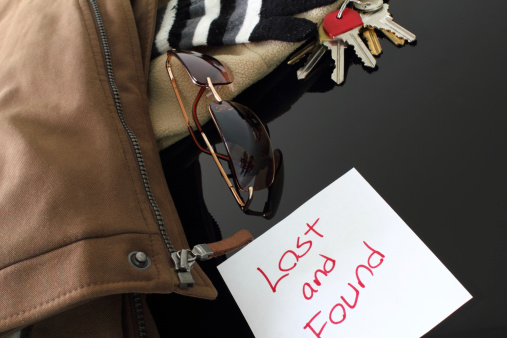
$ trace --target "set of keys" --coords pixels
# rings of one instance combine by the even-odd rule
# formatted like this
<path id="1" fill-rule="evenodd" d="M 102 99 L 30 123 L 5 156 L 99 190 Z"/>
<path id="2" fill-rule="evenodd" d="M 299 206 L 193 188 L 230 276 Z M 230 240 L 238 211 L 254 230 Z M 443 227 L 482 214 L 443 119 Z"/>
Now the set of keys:
<path id="1" fill-rule="evenodd" d="M 375 29 L 382 31 L 389 40 L 398 45 L 403 45 L 405 41 L 412 42 L 416 39 L 415 35 L 395 22 L 389 12 L 389 5 L 380 0 L 346 0 L 340 9 L 328 14 L 319 28 L 319 42 L 311 52 L 302 68 L 297 71 L 298 79 L 304 79 L 317 64 L 327 50 L 331 50 L 331 55 L 336 65 L 331 78 L 337 84 L 344 83 L 345 48 L 349 46 L 353 47 L 356 54 L 366 67 L 375 68 L 376 64 L 375 56 L 379 56 L 382 50 Z M 368 45 L 367 47 L 361 38 L 362 34 Z M 346 7 L 349 3 L 353 3 L 353 8 Z"/>

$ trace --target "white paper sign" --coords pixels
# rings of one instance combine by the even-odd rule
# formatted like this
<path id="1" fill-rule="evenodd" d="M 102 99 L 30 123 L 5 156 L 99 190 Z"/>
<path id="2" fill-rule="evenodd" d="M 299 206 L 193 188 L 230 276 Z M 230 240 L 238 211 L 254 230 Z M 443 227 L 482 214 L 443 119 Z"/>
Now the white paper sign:
<path id="1" fill-rule="evenodd" d="M 353 169 L 299 208 L 289 216 L 219 266 L 219 270 L 255 335 L 260 338 L 329 337 L 420 337 L 473 297 L 464 288 L 436 257 L 362 177 Z"/>

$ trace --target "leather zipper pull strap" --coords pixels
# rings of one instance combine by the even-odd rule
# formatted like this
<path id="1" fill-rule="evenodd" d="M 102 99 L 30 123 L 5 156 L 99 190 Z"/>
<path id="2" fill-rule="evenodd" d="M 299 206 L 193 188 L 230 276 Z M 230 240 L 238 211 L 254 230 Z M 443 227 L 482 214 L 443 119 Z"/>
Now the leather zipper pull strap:
<path id="1" fill-rule="evenodd" d="M 220 241 L 208 244 L 201 244 L 197 245 L 191 250 L 185 249 L 172 253 L 171 257 L 175 265 L 175 268 L 178 273 L 181 288 L 190 288 L 194 286 L 195 282 L 194 278 L 192 277 L 191 270 L 196 261 L 203 261 L 223 255 L 245 246 L 249 243 L 253 241 L 253 237 L 249 231 L 244 229 L 229 237 Z"/>
<path id="2" fill-rule="evenodd" d="M 234 250 L 241 248 L 245 246 L 249 243 L 253 241 L 253 237 L 249 231 L 245 229 L 242 229 L 235 234 L 227 238 L 220 241 L 208 244 L 208 248 L 209 247 L 213 253 L 211 256 L 211 258 L 217 257 L 228 253 Z"/>

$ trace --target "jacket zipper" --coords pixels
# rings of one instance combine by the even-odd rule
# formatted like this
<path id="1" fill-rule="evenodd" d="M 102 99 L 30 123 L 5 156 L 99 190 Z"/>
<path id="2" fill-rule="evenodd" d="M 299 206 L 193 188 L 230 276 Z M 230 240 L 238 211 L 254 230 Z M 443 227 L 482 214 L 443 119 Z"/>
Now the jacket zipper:
<path id="1" fill-rule="evenodd" d="M 146 337 L 146 330 L 142 305 L 140 296 L 136 293 L 127 295 L 130 299 L 129 303 L 130 305 L 131 311 L 133 318 L 135 324 L 135 333 L 137 337 Z"/>
<path id="2" fill-rule="evenodd" d="M 157 224 L 161 235 L 166 247 L 171 255 L 176 252 L 167 234 L 163 218 L 160 210 L 152 192 L 147 173 L 144 160 L 142 154 L 140 145 L 136 136 L 126 122 L 123 112 L 119 91 L 115 81 L 109 45 L 97 0 L 89 0 L 99 33 L 102 46 L 103 57 L 104 57 L 108 80 L 113 94 L 117 114 L 124 128 L 128 135 L 134 150 L 143 184 L 151 207 L 155 215 Z M 131 296 L 135 307 L 137 330 L 136 330 L 141 337 L 145 336 L 144 316 L 140 297 L 136 292 L 129 295 Z"/>

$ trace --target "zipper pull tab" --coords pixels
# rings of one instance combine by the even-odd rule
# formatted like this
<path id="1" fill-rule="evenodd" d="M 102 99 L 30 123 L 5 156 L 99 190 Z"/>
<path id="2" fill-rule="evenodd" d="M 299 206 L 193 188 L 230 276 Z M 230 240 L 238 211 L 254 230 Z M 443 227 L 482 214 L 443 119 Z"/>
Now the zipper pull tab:
<path id="1" fill-rule="evenodd" d="M 194 246 L 193 250 L 185 249 L 172 253 L 171 257 L 175 265 L 175 269 L 178 273 L 178 277 L 180 282 L 180 288 L 189 288 L 194 286 L 195 282 L 191 273 L 191 270 L 196 260 L 203 261 L 225 254 L 231 251 L 245 246 L 254 239 L 248 230 L 243 229 L 232 236 L 221 241 L 209 244 L 201 244 Z"/>
<path id="2" fill-rule="evenodd" d="M 189 271 L 192 269 L 194 262 L 195 264 L 196 256 L 188 249 L 182 249 L 181 251 L 175 252 L 171 254 L 171 257 L 175 265 L 175 270 L 181 272 Z"/>
<path id="3" fill-rule="evenodd" d="M 180 282 L 180 288 L 190 288 L 194 286 L 195 282 L 192 275 L 190 271 L 195 263 L 196 257 L 189 249 L 183 249 L 179 251 L 172 253 L 171 257 L 175 265 L 175 269 L 178 273 L 178 277 Z"/>

